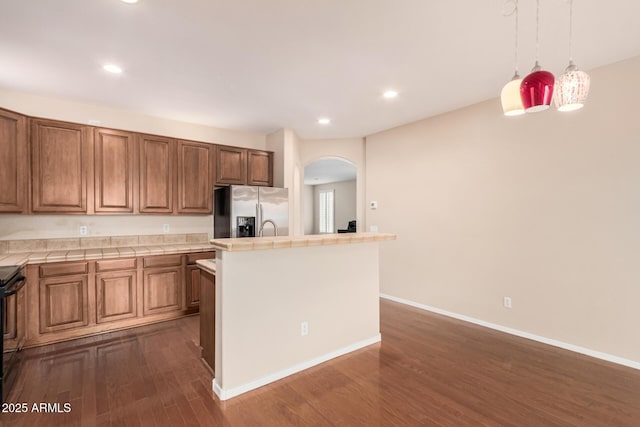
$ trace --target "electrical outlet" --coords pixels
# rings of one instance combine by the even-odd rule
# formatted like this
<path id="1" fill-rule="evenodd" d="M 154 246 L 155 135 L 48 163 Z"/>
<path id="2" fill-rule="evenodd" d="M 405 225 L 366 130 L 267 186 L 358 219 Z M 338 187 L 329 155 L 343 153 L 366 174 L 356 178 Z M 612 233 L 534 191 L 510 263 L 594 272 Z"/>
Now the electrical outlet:
<path id="1" fill-rule="evenodd" d="M 370 201 L 370 209 L 374 210 L 377 209 L 378 205 L 378 202 L 376 201 Z"/>
<path id="2" fill-rule="evenodd" d="M 163 224 L 163 232 L 165 233 L 169 233 L 170 229 L 170 225 L 168 224 Z"/>
<path id="3" fill-rule="evenodd" d="M 377 233 L 378 231 L 378 226 L 376 225 L 371 225 L 370 228 L 370 232 Z"/>
<path id="4" fill-rule="evenodd" d="M 309 326 L 307 321 L 302 321 L 300 327 L 301 336 L 305 336 L 308 335 L 309 331 Z"/>
<path id="5" fill-rule="evenodd" d="M 82 236 L 86 236 L 88 233 L 88 227 L 86 226 L 80 226 L 79 231 L 80 235 Z"/>
<path id="6" fill-rule="evenodd" d="M 503 306 L 506 308 L 512 308 L 512 301 L 511 297 L 504 297 L 503 300 Z"/>

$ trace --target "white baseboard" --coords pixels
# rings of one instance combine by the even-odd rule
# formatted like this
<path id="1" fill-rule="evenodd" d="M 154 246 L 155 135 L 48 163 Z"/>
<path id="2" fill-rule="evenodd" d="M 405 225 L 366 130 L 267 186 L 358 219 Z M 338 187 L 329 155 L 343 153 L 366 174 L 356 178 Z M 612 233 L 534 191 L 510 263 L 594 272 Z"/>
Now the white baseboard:
<path id="1" fill-rule="evenodd" d="M 378 333 L 377 335 L 368 339 L 357 342 L 337 350 L 315 358 L 290 367 L 254 381 L 229 389 L 225 389 L 219 386 L 214 377 L 212 382 L 213 390 L 220 400 L 226 400 L 289 376 L 327 361 L 381 341 L 381 334 Z"/>
<path id="2" fill-rule="evenodd" d="M 380 293 L 381 298 L 396 302 L 457 319 L 503 332 L 536 341 L 582 354 L 603 360 L 640 370 L 640 362 L 627 359 L 574 345 L 510 328 L 441 309 L 390 295 Z"/>

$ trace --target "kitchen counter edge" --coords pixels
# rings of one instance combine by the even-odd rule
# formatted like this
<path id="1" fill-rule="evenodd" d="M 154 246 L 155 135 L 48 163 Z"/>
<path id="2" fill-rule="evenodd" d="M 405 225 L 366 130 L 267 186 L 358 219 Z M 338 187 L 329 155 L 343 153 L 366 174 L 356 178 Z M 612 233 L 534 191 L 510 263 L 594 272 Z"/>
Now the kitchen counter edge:
<path id="1" fill-rule="evenodd" d="M 214 249 L 225 251 L 247 251 L 320 246 L 344 244 L 350 244 L 376 242 L 392 240 L 396 240 L 397 235 L 389 233 L 341 233 L 339 234 L 305 235 L 301 236 L 288 236 L 245 238 L 235 238 L 213 239 L 209 242 Z"/>
<path id="2" fill-rule="evenodd" d="M 204 259 L 200 260 L 197 260 L 195 264 L 203 270 L 211 274 L 215 275 L 216 273 L 216 263 L 214 259 Z"/>
<path id="3" fill-rule="evenodd" d="M 155 245 L 128 247 L 64 250 L 45 252 L 36 252 L 16 253 L 0 255 L 0 266 L 7 266 L 11 265 L 24 266 L 28 264 L 41 264 L 57 262 L 78 261 L 86 261 L 106 259 L 128 258 L 132 257 L 189 253 L 215 251 L 215 247 L 210 244 L 204 243 L 173 244 L 169 245 Z"/>

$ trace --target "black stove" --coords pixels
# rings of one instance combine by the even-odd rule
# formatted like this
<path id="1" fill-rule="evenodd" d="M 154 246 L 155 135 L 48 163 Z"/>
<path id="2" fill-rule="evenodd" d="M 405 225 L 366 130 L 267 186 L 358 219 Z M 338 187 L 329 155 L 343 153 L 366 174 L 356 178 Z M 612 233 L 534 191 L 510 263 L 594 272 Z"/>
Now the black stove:
<path id="1" fill-rule="evenodd" d="M 2 402 L 5 402 L 8 392 L 17 375 L 20 363 L 20 351 L 22 347 L 24 336 L 24 324 L 18 318 L 18 298 L 23 298 L 24 295 L 19 296 L 20 291 L 22 290 L 26 282 L 22 267 L 13 265 L 15 266 L 4 266 L 0 267 L 0 330 L 3 334 L 3 339 L 0 345 L 0 352 L 2 356 L 0 363 L 0 397 Z"/>
<path id="2" fill-rule="evenodd" d="M 0 287 L 5 287 L 5 285 L 11 283 L 15 276 L 19 274 L 22 269 L 18 266 L 4 266 L 0 267 Z"/>

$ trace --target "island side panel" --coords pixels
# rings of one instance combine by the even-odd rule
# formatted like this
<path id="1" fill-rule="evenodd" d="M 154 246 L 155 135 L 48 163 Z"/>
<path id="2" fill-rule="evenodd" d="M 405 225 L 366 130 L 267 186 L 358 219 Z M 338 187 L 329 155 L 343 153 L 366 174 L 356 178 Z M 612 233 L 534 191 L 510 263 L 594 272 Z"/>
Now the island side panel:
<path id="1" fill-rule="evenodd" d="M 217 322 L 216 384 L 223 390 L 237 389 L 324 356 L 368 340 L 373 341 L 380 338 L 379 315 L 379 279 L 378 242 L 357 244 L 322 246 L 237 252 L 223 252 L 217 261 L 217 293 L 218 303 Z M 304 320 L 309 324 L 309 334 L 301 337 L 301 324 Z"/>

